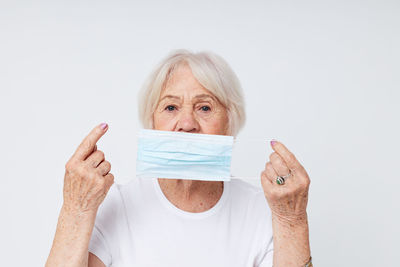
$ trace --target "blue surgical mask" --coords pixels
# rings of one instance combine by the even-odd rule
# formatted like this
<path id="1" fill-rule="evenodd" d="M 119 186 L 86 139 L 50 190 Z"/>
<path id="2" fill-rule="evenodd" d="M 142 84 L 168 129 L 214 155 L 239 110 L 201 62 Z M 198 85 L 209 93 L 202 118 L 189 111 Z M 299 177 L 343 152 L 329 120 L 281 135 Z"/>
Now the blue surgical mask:
<path id="1" fill-rule="evenodd" d="M 138 138 L 136 170 L 137 177 L 158 178 L 190 179 L 197 180 L 228 181 L 231 177 L 231 167 L 232 151 L 234 139 L 232 136 L 186 133 L 186 132 L 165 131 L 142 129 L 139 133 Z"/>

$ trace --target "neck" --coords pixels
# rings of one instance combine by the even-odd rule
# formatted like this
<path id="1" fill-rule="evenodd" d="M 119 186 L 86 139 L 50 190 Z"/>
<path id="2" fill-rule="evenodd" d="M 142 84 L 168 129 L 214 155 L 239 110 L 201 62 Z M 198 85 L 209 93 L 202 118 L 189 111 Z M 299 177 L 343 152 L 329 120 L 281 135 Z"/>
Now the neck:
<path id="1" fill-rule="evenodd" d="M 223 191 L 223 181 L 207 181 L 191 180 L 173 179 L 169 179 L 159 178 L 158 181 L 161 189 L 168 200 L 177 207 L 185 211 L 192 212 L 203 212 L 213 207 L 218 201 L 222 195 Z"/>

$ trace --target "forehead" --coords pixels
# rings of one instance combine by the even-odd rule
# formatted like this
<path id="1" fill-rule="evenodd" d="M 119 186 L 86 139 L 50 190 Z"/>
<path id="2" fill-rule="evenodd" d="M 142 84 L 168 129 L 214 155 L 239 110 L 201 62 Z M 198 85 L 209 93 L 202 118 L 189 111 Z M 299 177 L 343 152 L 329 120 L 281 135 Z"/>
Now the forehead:
<path id="1" fill-rule="evenodd" d="M 187 64 L 183 64 L 176 68 L 165 85 L 161 93 L 161 97 L 165 95 L 189 96 L 194 96 L 200 94 L 208 94 L 212 96 L 214 95 L 200 84 L 194 76 L 190 68 Z"/>

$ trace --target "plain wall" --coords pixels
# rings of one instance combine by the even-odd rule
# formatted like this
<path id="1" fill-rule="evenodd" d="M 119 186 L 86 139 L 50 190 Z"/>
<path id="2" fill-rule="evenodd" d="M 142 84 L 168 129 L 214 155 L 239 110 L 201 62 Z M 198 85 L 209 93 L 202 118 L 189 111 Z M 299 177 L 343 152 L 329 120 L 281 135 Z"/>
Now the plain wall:
<path id="1" fill-rule="evenodd" d="M 137 92 L 151 70 L 171 49 L 184 48 L 194 51 L 211 50 L 225 58 L 237 74 L 244 88 L 248 120 L 240 136 L 252 138 L 272 137 L 281 141 L 294 153 L 309 173 L 311 182 L 308 208 L 311 248 L 315 266 L 398 266 L 397 259 L 400 237 L 399 224 L 399 167 L 400 11 L 400 1 L 230 1 L 226 0 L 176 1 L 0 1 L 0 150 L 1 177 L 0 182 L 0 246 L 2 266 L 43 266 L 50 250 L 62 201 L 62 189 L 65 164 L 80 142 L 95 125 L 104 121 L 111 127 L 97 145 L 111 163 L 116 182 L 124 183 L 135 176 L 136 134 L 140 126 L 137 114 Z"/>

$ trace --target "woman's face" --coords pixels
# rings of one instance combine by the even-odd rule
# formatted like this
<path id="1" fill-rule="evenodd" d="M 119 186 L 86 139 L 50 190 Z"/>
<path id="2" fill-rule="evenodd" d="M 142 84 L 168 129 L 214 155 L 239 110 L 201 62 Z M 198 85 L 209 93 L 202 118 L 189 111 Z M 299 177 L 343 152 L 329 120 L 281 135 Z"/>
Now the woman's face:
<path id="1" fill-rule="evenodd" d="M 156 109 L 153 115 L 154 125 L 154 130 L 177 131 L 195 133 L 211 134 L 226 135 L 227 131 L 228 121 L 227 113 L 225 107 L 218 101 L 216 97 L 207 90 L 196 80 L 191 71 L 190 67 L 184 65 L 175 70 L 161 93 L 160 100 Z"/>

